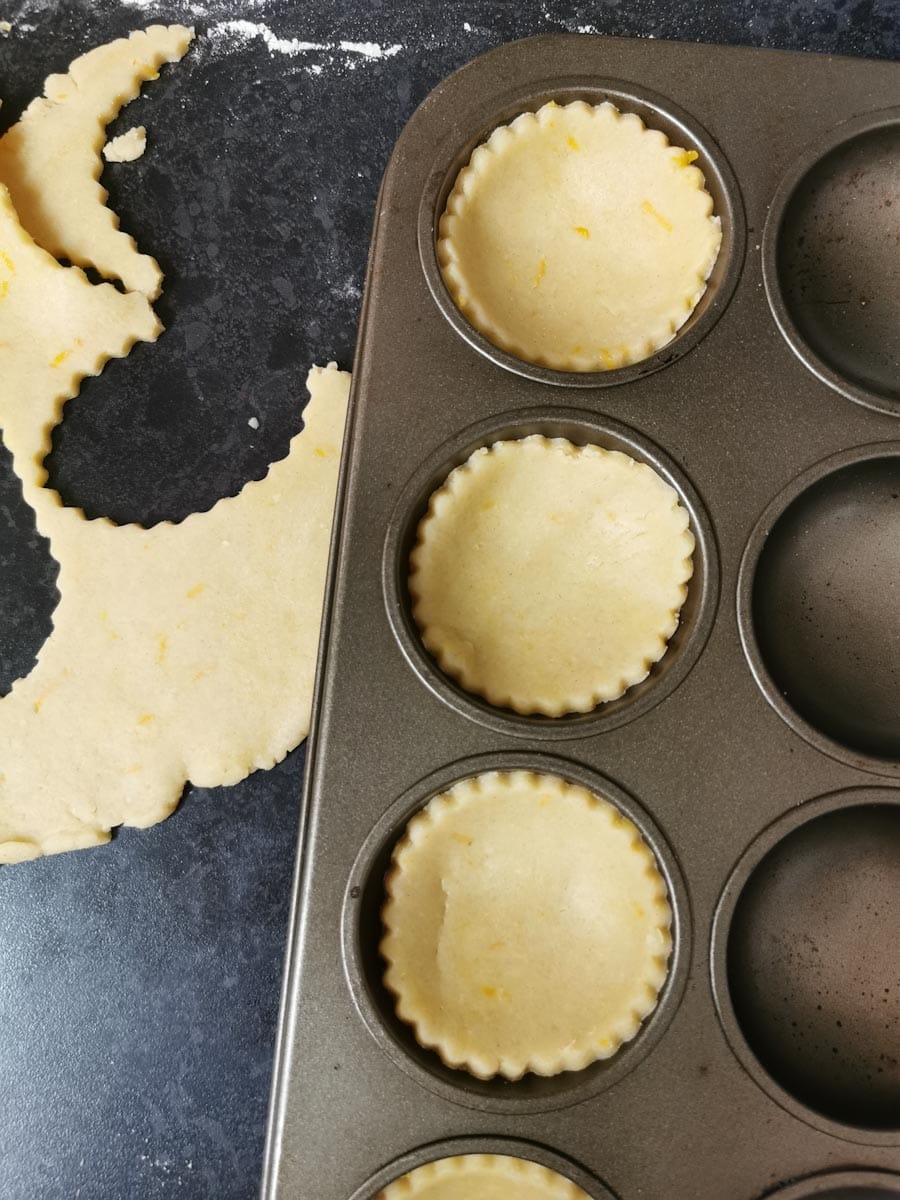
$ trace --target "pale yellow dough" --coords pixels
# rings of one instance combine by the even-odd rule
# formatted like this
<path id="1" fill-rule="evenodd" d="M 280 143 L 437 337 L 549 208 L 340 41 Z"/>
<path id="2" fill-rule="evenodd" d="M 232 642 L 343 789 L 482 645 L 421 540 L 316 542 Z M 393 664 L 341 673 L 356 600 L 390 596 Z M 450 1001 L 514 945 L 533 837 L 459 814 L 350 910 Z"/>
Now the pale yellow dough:
<path id="1" fill-rule="evenodd" d="M 108 162 L 128 162 L 137 160 L 144 154 L 147 142 L 145 126 L 137 126 L 107 142 L 103 149 L 103 157 Z"/>
<path id="2" fill-rule="evenodd" d="M 60 421 L 64 402 L 77 393 L 83 377 L 98 374 L 109 357 L 124 357 L 136 341 L 154 341 L 163 330 L 146 296 L 138 292 L 122 295 L 110 284 L 93 286 L 79 268 L 63 268 L 48 253 L 38 248 L 20 224 L 6 188 L 0 184 L 0 426 L 4 442 L 13 457 L 14 470 L 22 481 L 26 501 L 36 510 L 42 530 L 60 503 L 55 493 L 42 488 L 47 476 L 42 461 L 49 450 L 51 429 Z"/>
<path id="3" fill-rule="evenodd" d="M 205 787 L 235 783 L 257 768 L 270 767 L 301 741 L 308 729 L 330 531 L 349 382 L 346 372 L 315 368 L 310 375 L 304 431 L 293 440 L 288 457 L 272 467 L 265 479 L 177 525 L 166 523 L 149 530 L 85 521 L 76 510 L 42 507 L 39 524 L 59 565 L 59 601 L 52 631 L 30 676 L 16 683 L 0 705 L 0 863 L 104 842 L 119 823 L 147 827 L 175 809 L 187 780 Z"/>
<path id="4" fill-rule="evenodd" d="M 699 302 L 721 245 L 721 227 L 701 171 L 692 163 L 697 153 L 671 146 L 659 130 L 648 130 L 636 114 L 622 114 L 609 102 L 594 107 L 580 101 L 562 107 L 552 102 L 497 129 L 475 152 L 458 177 L 440 223 L 438 253 L 447 288 L 468 320 L 496 345 L 528 361 L 567 371 L 607 370 L 642 360 L 669 342 Z"/>
<path id="5" fill-rule="evenodd" d="M 694 546 L 688 515 L 673 488 L 651 468 L 619 452 L 534 436 L 477 450 L 432 497 L 411 556 L 409 584 L 414 614 L 425 645 L 447 674 L 494 705 L 550 716 L 589 711 L 642 680 L 665 652 L 686 595 Z"/>
<path id="6" fill-rule="evenodd" d="M 551 775 L 491 772 L 459 783 L 415 815 L 394 852 L 386 883 L 381 952 L 386 964 L 385 985 L 395 995 L 398 1015 L 411 1025 L 420 1044 L 436 1050 L 444 1062 L 485 1079 L 500 1074 L 513 1081 L 528 1071 L 548 1076 L 608 1057 L 635 1034 L 655 1005 L 668 970 L 671 916 L 666 887 L 653 855 L 635 826 L 606 800 Z"/>
<path id="7" fill-rule="evenodd" d="M 590 1200 L 583 1190 L 557 1173 L 531 1161 L 503 1155 L 471 1154 L 440 1159 L 417 1168 L 392 1183 L 377 1196 L 374 1200 L 406 1200 L 411 1197 L 420 1200 Z"/>
<path id="8" fill-rule="evenodd" d="M 128 291 L 140 291 L 153 299 L 159 292 L 163 276 L 154 258 L 138 253 L 133 239 L 119 229 L 117 216 L 105 206 L 107 194 L 100 184 L 105 127 L 123 105 L 137 96 L 144 81 L 157 78 L 161 65 L 181 59 L 193 38 L 193 30 L 178 25 L 152 27 L 96 48 L 75 60 L 66 75 L 52 75 L 46 80 L 44 96 L 31 102 L 19 122 L 0 139 L 0 183 L 6 184 L 23 225 L 41 247 L 80 266 L 94 266 L 104 277 L 120 279 Z"/>
<path id="9" fill-rule="evenodd" d="M 263 480 L 176 525 L 165 523 L 148 530 L 85 518 L 45 485 L 44 459 L 65 401 L 78 393 L 83 376 L 97 374 L 110 357 L 125 355 L 136 340 L 153 341 L 162 330 L 147 297 L 159 290 L 160 270 L 117 227 L 97 180 L 104 125 L 162 62 L 180 57 L 193 35 L 189 29 L 156 27 L 92 51 L 46 84 L 47 100 L 35 102 L 0 144 L 0 177 L 17 190 L 28 219 L 26 232 L 0 183 L 0 428 L 37 525 L 59 566 L 59 602 L 35 668 L 0 700 L 0 863 L 106 842 L 117 824 L 145 826 L 164 818 L 176 806 L 187 780 L 206 786 L 232 783 L 283 758 L 307 733 L 338 464 L 349 388 L 349 374 L 313 368 L 304 430 Z M 89 263 L 134 289 L 123 295 L 110 284 L 93 286 L 78 267 L 63 267 L 28 234 L 34 233 L 59 256 Z"/>

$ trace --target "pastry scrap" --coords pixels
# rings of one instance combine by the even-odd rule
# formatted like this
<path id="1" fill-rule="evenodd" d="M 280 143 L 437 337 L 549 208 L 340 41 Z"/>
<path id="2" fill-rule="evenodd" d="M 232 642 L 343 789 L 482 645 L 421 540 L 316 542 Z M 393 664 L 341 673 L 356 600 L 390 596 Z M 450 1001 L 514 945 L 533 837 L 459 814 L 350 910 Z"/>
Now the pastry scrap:
<path id="1" fill-rule="evenodd" d="M 79 169 L 91 176 L 97 149 L 84 133 L 98 122 L 87 101 L 110 102 L 135 94 L 150 65 L 185 48 L 191 31 L 153 29 L 84 55 L 66 76 L 52 77 L 25 136 L 4 138 L 0 176 L 13 165 L 48 200 L 39 222 L 57 254 L 82 258 L 138 289 L 123 295 L 110 284 L 92 285 L 79 267 L 64 267 L 22 227 L 6 188 L 0 185 L 0 429 L 38 527 L 59 567 L 53 628 L 31 672 L 0 699 L 0 863 L 106 842 L 117 824 L 148 826 L 172 812 L 188 779 L 204 787 L 237 782 L 255 768 L 272 766 L 307 733 L 331 523 L 349 385 L 346 372 L 313 368 L 303 430 L 264 479 L 177 525 L 165 522 L 149 530 L 86 518 L 47 487 L 43 461 L 66 400 L 77 394 L 83 377 L 98 373 L 110 357 L 125 355 L 136 340 L 153 341 L 162 330 L 146 295 L 158 287 L 159 269 L 116 229 L 98 185 L 84 191 Z M 67 175 L 60 176 L 52 155 L 72 116 L 74 145 Z M 79 94 L 59 101 L 55 89 L 71 86 Z M 65 210 L 72 194 L 85 201 Z"/>
<path id="2" fill-rule="evenodd" d="M 515 771 L 488 773 L 459 782 L 413 817 L 394 852 L 386 883 L 381 953 L 386 964 L 385 985 L 395 997 L 398 1016 L 412 1026 L 419 1044 L 435 1050 L 446 1064 L 485 1079 L 498 1075 L 514 1081 L 528 1071 L 545 1076 L 578 1069 L 615 1054 L 654 1009 L 668 970 L 671 916 L 666 885 L 654 857 L 635 826 L 606 800 L 554 776 Z"/>
<path id="3" fill-rule="evenodd" d="M 41 519 L 53 513 L 59 503 L 57 493 L 42 488 L 48 475 L 42 463 L 49 450 L 52 430 L 60 421 L 65 401 L 77 394 L 83 377 L 99 374 L 108 358 L 125 356 L 137 341 L 155 341 L 163 329 L 147 297 L 138 292 L 121 295 L 111 284 L 92 285 L 81 269 L 62 267 L 49 253 L 37 246 L 21 225 L 5 187 L 0 183 L 0 430 L 24 490 L 25 501 L 37 512 L 42 532 L 49 533 Z"/>
<path id="4" fill-rule="evenodd" d="M 107 142 L 103 148 L 103 157 L 108 162 L 127 162 L 134 161 L 144 154 L 147 142 L 145 127 L 141 125 L 133 128 Z"/>
<path id="5" fill-rule="evenodd" d="M 421 1200 L 589 1200 L 585 1192 L 563 1176 L 532 1161 L 505 1155 L 469 1154 L 438 1159 L 417 1168 L 398 1179 L 377 1195 L 376 1200 L 404 1200 L 415 1197 Z"/>
<path id="6" fill-rule="evenodd" d="M 161 65 L 182 58 L 194 36 L 190 28 L 175 26 L 153 26 L 99 47 L 74 60 L 66 75 L 51 75 L 46 82 L 43 96 L 32 101 L 19 121 L 0 140 L 0 181 L 7 186 L 22 224 L 41 247 L 80 266 L 94 266 L 104 277 L 120 279 L 128 291 L 139 291 L 154 299 L 159 293 L 163 276 L 154 258 L 136 252 L 134 240 L 118 228 L 118 218 L 105 205 L 107 194 L 100 184 L 105 127 L 124 104 L 138 96 L 143 82 L 157 78 Z"/>
<path id="7" fill-rule="evenodd" d="M 86 520 L 75 510 L 42 508 L 40 525 L 59 568 L 59 598 L 51 632 L 33 669 L 0 704 L 0 863 L 105 842 L 116 825 L 149 826 L 175 809 L 187 780 L 206 787 L 238 782 L 255 769 L 272 767 L 307 734 L 340 449 L 350 376 L 335 369 L 312 369 L 304 430 L 292 442 L 288 457 L 272 466 L 266 478 L 177 525 L 166 523 L 150 529 Z"/>
<path id="8" fill-rule="evenodd" d="M 617 697 L 643 679 L 664 654 L 676 627 L 692 570 L 693 534 L 677 493 L 652 468 L 618 451 L 535 436 L 478 449 L 432 496 L 411 555 L 408 585 L 421 638 L 444 672 L 491 703 L 523 713 L 555 717 L 570 712 L 586 712 Z"/>
<path id="9" fill-rule="evenodd" d="M 535 113 L 528 112 L 494 131 L 459 174 L 439 226 L 438 255 L 447 289 L 466 318 L 492 342 L 522 359 L 564 371 L 602 371 L 643 360 L 669 342 L 699 302 L 721 245 L 721 226 L 694 151 L 671 146 L 659 130 L 648 130 L 635 113 L 621 113 L 609 102 L 594 107 L 579 101 L 562 107 L 551 101 Z"/>

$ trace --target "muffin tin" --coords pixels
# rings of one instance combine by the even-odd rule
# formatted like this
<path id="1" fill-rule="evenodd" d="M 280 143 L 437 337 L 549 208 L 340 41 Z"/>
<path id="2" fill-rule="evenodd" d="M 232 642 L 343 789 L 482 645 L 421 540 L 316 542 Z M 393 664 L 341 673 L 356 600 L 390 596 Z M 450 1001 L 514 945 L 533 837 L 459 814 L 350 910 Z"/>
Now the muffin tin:
<path id="1" fill-rule="evenodd" d="M 501 47 L 468 64 L 429 95 L 400 136 L 379 196 L 362 316 L 320 658 L 263 1188 L 266 1197 L 372 1200 L 391 1179 L 436 1156 L 483 1151 L 527 1156 L 567 1175 L 596 1200 L 900 1199 L 900 116 L 900 65 L 786 53 L 554 34 Z M 454 781 L 486 769 L 544 769 L 603 792 L 637 824 L 658 857 L 672 896 L 674 951 L 661 1002 L 635 1038 L 610 1059 L 568 1076 L 482 1081 L 446 1067 L 399 1023 L 381 983 L 378 949 L 383 870 L 409 816 Z M 478 446 L 531 432 L 596 443 L 648 462 L 678 491 L 697 540 L 694 581 L 668 652 L 643 683 L 593 713 L 548 720 L 494 709 L 444 678 L 418 639 L 405 582 L 409 549 L 430 492 Z M 551 99 L 609 100 L 696 151 L 723 226 L 723 245 L 706 294 L 673 341 L 650 359 L 613 372 L 577 375 L 532 366 L 501 352 L 467 324 L 445 291 L 435 256 L 435 226 L 458 169 L 496 126 Z"/>

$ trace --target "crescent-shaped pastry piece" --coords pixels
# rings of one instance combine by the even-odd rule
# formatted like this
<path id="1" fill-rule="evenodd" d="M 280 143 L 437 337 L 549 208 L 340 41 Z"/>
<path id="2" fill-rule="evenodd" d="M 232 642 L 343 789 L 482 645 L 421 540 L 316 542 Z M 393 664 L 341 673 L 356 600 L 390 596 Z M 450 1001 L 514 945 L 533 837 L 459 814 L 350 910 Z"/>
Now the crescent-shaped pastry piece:
<path id="1" fill-rule="evenodd" d="M 30 104 L 19 121 L 0 140 L 0 181 L 7 186 L 20 219 L 36 242 L 52 254 L 83 267 L 93 267 L 106 277 L 121 280 L 127 291 L 140 291 L 152 299 L 159 294 L 163 275 L 153 257 L 139 253 L 133 238 L 119 229 L 117 216 L 106 206 L 107 192 L 99 183 L 106 126 L 124 105 L 136 97 L 145 81 L 157 78 L 161 65 L 181 59 L 194 37 L 192 28 L 155 25 L 94 49 L 74 60 L 67 73 L 48 76 L 43 95 Z"/>

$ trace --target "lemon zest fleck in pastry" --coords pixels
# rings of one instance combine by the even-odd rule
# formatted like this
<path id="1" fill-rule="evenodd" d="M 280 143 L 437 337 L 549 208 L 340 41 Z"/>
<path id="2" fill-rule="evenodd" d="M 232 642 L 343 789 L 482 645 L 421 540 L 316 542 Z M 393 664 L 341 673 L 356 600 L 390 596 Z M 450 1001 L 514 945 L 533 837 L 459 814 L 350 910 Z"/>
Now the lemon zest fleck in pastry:
<path id="1" fill-rule="evenodd" d="M 642 211 L 655 219 L 667 232 L 671 233 L 673 229 L 672 223 L 658 211 L 650 201 L 645 199 L 642 203 L 641 207 Z"/>

